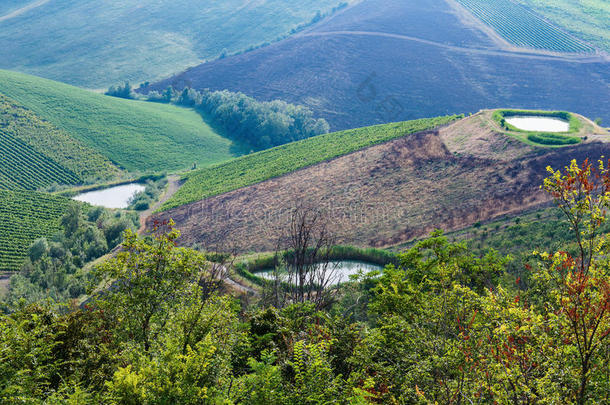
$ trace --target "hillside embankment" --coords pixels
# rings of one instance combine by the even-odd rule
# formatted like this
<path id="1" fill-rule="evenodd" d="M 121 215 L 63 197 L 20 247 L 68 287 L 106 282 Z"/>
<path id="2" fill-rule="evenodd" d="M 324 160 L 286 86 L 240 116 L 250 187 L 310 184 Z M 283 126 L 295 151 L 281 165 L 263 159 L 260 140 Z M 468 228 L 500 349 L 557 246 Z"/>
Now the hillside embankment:
<path id="1" fill-rule="evenodd" d="M 279 236 L 288 228 L 292 209 L 301 204 L 316 206 L 324 210 L 330 229 L 337 238 L 337 243 L 361 246 L 386 247 L 424 236 L 436 228 L 453 231 L 504 215 L 513 215 L 550 202 L 548 196 L 540 191 L 547 165 L 556 168 L 565 166 L 573 159 L 582 160 L 610 156 L 610 144 L 596 139 L 574 146 L 553 149 L 532 147 L 501 133 L 489 118 L 491 112 L 485 111 L 441 129 L 409 135 L 276 178 L 180 207 L 155 215 L 151 219 L 173 219 L 182 232 L 181 245 L 197 244 L 209 249 L 229 249 L 241 252 L 274 250 Z"/>

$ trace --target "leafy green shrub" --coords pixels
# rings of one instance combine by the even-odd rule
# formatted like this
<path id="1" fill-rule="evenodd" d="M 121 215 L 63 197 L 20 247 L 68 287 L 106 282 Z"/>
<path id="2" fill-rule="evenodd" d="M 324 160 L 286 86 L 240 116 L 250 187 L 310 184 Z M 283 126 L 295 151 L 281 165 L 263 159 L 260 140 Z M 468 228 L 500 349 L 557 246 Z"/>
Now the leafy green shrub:
<path id="1" fill-rule="evenodd" d="M 121 98 L 128 99 L 135 99 L 135 94 L 132 90 L 130 83 L 125 81 L 124 85 L 120 85 L 112 86 L 105 92 L 105 95 Z"/>
<path id="2" fill-rule="evenodd" d="M 580 138 L 576 137 L 570 137 L 556 134 L 546 133 L 542 133 L 538 134 L 528 134 L 527 139 L 533 142 L 544 145 L 570 145 L 577 144 L 581 142 Z"/>

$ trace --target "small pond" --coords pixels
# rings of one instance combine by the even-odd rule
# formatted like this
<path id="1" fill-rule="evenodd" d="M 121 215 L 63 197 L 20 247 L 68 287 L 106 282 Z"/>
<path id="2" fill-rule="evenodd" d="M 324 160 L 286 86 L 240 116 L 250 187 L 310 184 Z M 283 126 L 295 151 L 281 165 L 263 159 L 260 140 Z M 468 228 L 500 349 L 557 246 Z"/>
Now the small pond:
<path id="1" fill-rule="evenodd" d="M 97 206 L 102 206 L 106 208 L 127 208 L 131 199 L 135 194 L 144 190 L 145 186 L 141 184 L 131 183 L 99 190 L 87 192 L 78 195 L 72 198 L 75 200 L 88 203 Z"/>
<path id="2" fill-rule="evenodd" d="M 506 117 L 505 119 L 507 123 L 519 129 L 527 131 L 554 132 L 568 132 L 570 128 L 569 122 L 556 117 L 532 116 L 514 116 L 510 117 Z"/>
<path id="3" fill-rule="evenodd" d="M 334 269 L 334 284 L 337 284 L 349 281 L 350 275 L 357 274 L 361 269 L 365 274 L 375 270 L 382 270 L 384 266 L 358 261 L 351 261 L 347 260 L 345 261 L 334 261 L 330 262 L 328 269 Z M 266 279 L 272 279 L 273 275 L 273 269 L 266 269 L 254 274 Z"/>

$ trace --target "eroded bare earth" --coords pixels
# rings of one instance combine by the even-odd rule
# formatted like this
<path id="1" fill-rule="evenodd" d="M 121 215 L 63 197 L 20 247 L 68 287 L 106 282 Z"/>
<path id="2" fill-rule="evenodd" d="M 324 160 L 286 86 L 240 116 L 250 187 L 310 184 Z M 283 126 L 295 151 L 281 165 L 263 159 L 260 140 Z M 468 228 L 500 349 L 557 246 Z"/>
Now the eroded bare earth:
<path id="1" fill-rule="evenodd" d="M 171 210 L 155 217 L 159 219 L 173 218 L 182 233 L 181 243 L 185 245 L 199 244 L 210 249 L 231 246 L 241 252 L 273 250 L 281 231 L 287 228 L 291 210 L 296 204 L 307 203 L 322 207 L 327 212 L 330 226 L 337 236 L 339 243 L 381 247 L 396 244 L 426 235 L 435 228 L 455 230 L 502 215 L 517 213 L 549 201 L 539 188 L 548 166 L 559 167 L 568 164 L 571 159 L 597 158 L 603 155 L 610 156 L 610 144 L 599 142 L 588 142 L 574 147 L 555 149 L 534 149 L 490 129 L 478 114 L 441 130 L 411 135 L 357 152 L 281 177 Z"/>

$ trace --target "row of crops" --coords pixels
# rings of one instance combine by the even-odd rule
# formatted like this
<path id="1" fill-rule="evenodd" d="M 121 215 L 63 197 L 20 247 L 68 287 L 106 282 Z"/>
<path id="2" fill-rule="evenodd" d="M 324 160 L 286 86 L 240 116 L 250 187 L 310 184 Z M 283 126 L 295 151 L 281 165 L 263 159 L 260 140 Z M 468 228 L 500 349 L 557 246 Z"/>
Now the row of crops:
<path id="1" fill-rule="evenodd" d="M 27 254 L 27 250 L 31 243 L 38 238 L 51 235 L 60 229 L 60 219 L 63 215 L 69 202 L 67 198 L 30 191 L 20 191 L 0 190 L 0 271 L 14 271 L 18 270 Z"/>
<path id="2" fill-rule="evenodd" d="M 106 158 L 100 157 L 62 131 L 42 120 L 30 111 L 18 105 L 12 100 L 0 94 L 0 273 L 18 271 L 22 265 L 32 242 L 41 237 L 49 237 L 59 230 L 60 218 L 64 215 L 69 199 L 35 191 L 56 184 L 80 184 L 86 176 L 93 175 L 103 177 L 110 176 L 119 171 Z"/>
<path id="3" fill-rule="evenodd" d="M 121 171 L 105 157 L 75 139 L 64 131 L 41 119 L 36 114 L 0 93 L 0 131 L 5 139 L 9 138 L 21 145 L 19 151 L 27 154 L 23 156 L 28 157 L 33 153 L 60 168 L 64 173 L 58 176 L 57 170 L 53 173 L 49 172 L 50 177 L 46 176 L 42 167 L 41 178 L 47 177 L 52 182 L 63 184 L 81 183 L 83 179 L 93 179 L 98 178 L 102 180 L 115 178 Z M 34 171 L 39 165 L 39 160 L 26 160 Z M 21 184 L 21 188 L 31 189 Z M 42 187 L 49 182 L 43 182 Z M 34 188 L 38 188 L 35 181 Z"/>
<path id="4" fill-rule="evenodd" d="M 506 40 L 516 46 L 556 52 L 571 53 L 592 53 L 596 50 L 546 21 L 528 9 L 509 0 L 456 0 L 479 19 L 491 27 Z"/>
<path id="5" fill-rule="evenodd" d="M 80 179 L 73 173 L 70 172 L 47 157 L 33 150 L 30 146 L 19 140 L 11 136 L 0 128 L 0 188 L 11 189 L 36 190 L 50 185 L 54 183 L 61 184 L 73 184 L 78 183 Z"/>

